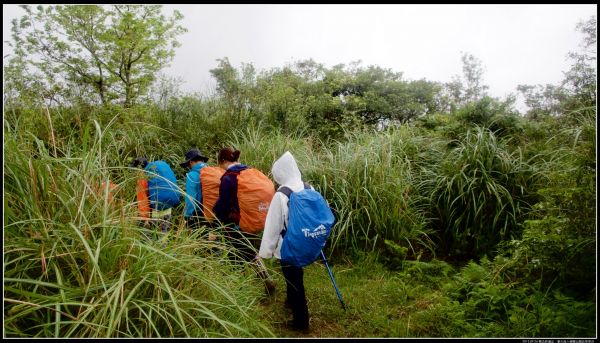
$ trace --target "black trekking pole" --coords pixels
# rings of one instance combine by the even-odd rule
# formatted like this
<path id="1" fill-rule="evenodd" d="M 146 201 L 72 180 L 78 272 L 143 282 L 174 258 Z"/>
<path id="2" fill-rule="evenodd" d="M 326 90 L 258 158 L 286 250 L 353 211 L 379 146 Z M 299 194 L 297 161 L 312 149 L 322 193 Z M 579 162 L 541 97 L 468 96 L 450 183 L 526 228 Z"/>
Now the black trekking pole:
<path id="1" fill-rule="evenodd" d="M 342 297 L 338 289 L 336 284 L 332 273 L 328 265 L 327 259 L 326 258 L 324 254 L 321 249 L 321 255 L 324 261 L 329 274 L 331 280 L 335 289 L 339 300 L 341 304 L 344 311 L 346 310 L 346 307 L 342 299 Z"/>

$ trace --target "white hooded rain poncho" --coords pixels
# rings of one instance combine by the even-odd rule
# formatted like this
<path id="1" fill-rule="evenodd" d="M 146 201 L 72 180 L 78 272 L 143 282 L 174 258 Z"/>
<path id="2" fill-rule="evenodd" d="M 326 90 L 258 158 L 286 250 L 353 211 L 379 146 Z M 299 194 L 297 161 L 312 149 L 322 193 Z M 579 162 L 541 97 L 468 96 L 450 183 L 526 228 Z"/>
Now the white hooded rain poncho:
<path id="1" fill-rule="evenodd" d="M 260 258 L 272 258 L 273 256 L 280 259 L 280 250 L 283 239 L 281 233 L 288 221 L 288 197 L 284 194 L 280 192 L 276 192 L 270 204 L 265 223 L 265 226 L 259 252 Z M 294 192 L 301 191 L 304 187 L 300 171 L 294 158 L 290 152 L 286 151 L 279 159 L 274 162 L 272 169 L 272 174 L 274 179 L 280 188 L 284 186 L 288 187 Z"/>

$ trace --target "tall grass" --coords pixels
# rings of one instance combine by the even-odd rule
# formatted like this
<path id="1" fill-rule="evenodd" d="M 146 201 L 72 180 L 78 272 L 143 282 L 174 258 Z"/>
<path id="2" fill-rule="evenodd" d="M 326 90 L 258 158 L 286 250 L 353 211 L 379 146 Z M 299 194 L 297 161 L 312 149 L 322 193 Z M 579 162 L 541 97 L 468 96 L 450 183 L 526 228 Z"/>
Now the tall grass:
<path id="1" fill-rule="evenodd" d="M 517 236 L 521 230 L 519 223 L 535 201 L 534 192 L 543 180 L 543 176 L 529 161 L 525 160 L 520 150 L 510 152 L 503 142 L 498 141 L 492 132 L 485 128 L 478 127 L 468 131 L 463 139 L 453 144 L 456 146 L 443 155 L 441 161 L 423 170 L 418 186 L 420 194 L 428 198 L 432 224 L 439 234 L 438 248 L 446 254 L 473 257 L 492 252 L 500 241 Z"/>
<path id="2" fill-rule="evenodd" d="M 308 173 L 309 177 L 319 180 L 318 184 L 330 199 L 338 218 L 337 230 L 331 244 L 349 248 L 374 249 L 383 246 L 384 240 L 391 240 L 411 249 L 414 254 L 424 248 L 432 250 L 431 242 L 422 209 L 418 207 L 413 185 L 415 176 L 422 162 L 428 158 L 426 150 L 430 147 L 422 138 L 415 135 L 407 127 L 376 134 L 370 132 L 353 133 L 348 140 L 323 149 L 317 165 Z"/>
<path id="3" fill-rule="evenodd" d="M 433 251 L 422 209 L 417 206 L 417 197 L 413 187 L 415 175 L 424 161 L 433 158 L 424 138 L 416 136 L 407 127 L 382 133 L 364 132 L 353 133 L 347 132 L 345 141 L 326 144 L 317 139 L 279 133 L 266 134 L 259 129 L 247 129 L 233 133 L 229 142 L 241 151 L 241 161 L 255 166 L 268 174 L 273 163 L 286 149 L 294 154 L 304 179 L 322 193 L 334 211 L 337 221 L 329 241 L 330 246 L 339 252 L 355 249 L 374 249 L 384 246 L 384 240 L 391 240 L 408 248 L 415 254 L 423 249 Z"/>
<path id="4" fill-rule="evenodd" d="M 175 225 L 175 230 L 159 240 L 147 240 L 136 223 L 132 201 L 135 187 L 134 175 L 127 168 L 108 167 L 124 143 L 96 124 L 92 133 L 85 134 L 80 149 L 63 148 L 56 158 L 37 137 L 8 129 L 4 133 L 5 154 L 4 167 L 5 195 L 4 244 L 4 329 L 6 337 L 200 337 L 271 336 L 271 331 L 253 319 L 254 304 L 261 294 L 260 284 L 252 282 L 253 273 L 241 273 L 233 268 L 223 256 L 228 248 L 220 244 L 203 242 L 198 233 L 191 235 L 181 226 Z M 109 199 L 108 188 L 100 186 L 102 182 L 111 179 L 120 187 Z M 22 137 L 31 137 L 35 145 Z"/>
<path id="5" fill-rule="evenodd" d="M 294 154 L 305 180 L 321 192 L 333 208 L 337 221 L 325 253 L 356 255 L 366 251 L 393 256 L 386 260 L 402 271 L 394 277 L 402 282 L 386 280 L 392 299 L 400 284 L 404 295 L 419 279 L 435 283 L 435 298 L 445 296 L 448 300 L 427 309 L 400 323 L 403 332 L 424 336 L 480 335 L 485 336 L 567 336 L 593 334 L 595 274 L 595 113 L 573 114 L 573 123 L 566 127 L 557 119 L 497 135 L 488 129 L 452 126 L 452 142 L 442 126 L 436 134 L 407 126 L 380 132 L 345 132 L 343 140 L 323 142 L 304 132 L 267 131 L 256 123 L 230 131 L 230 114 L 217 104 L 189 102 L 175 113 L 160 113 L 150 109 L 110 108 L 76 115 L 52 108 L 49 113 L 24 110 L 10 112 L 4 123 L 4 328 L 6 337 L 235 337 L 272 336 L 271 331 L 256 319 L 256 300 L 264 293 L 250 268 L 232 266 L 226 257 L 233 253 L 227 244 L 205 242 L 201 232 L 190 234 L 180 220 L 180 207 L 174 210 L 173 232 L 150 241 L 137 224 L 134 200 L 136 171 L 125 166 L 137 155 L 167 160 L 182 181 L 183 170 L 177 166 L 188 148 L 196 145 L 212 156 L 224 144 L 241 149 L 241 161 L 270 175 L 272 163 L 287 149 Z M 442 279 L 431 279 L 422 261 L 401 261 L 406 258 L 419 259 L 422 253 L 459 255 L 464 259 L 492 253 L 501 250 L 491 265 L 485 262 L 469 264 L 448 288 L 438 286 Z M 109 189 L 101 185 L 109 179 L 119 185 L 109 198 Z M 384 309 L 399 316 L 405 309 Z M 377 317 L 388 321 L 390 314 Z"/>

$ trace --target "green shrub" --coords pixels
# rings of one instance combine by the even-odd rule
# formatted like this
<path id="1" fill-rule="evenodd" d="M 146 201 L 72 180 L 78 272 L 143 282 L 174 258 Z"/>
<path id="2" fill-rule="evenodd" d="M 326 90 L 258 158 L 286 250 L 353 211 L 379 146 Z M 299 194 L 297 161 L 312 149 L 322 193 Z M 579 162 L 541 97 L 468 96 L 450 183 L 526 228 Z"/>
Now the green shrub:
<path id="1" fill-rule="evenodd" d="M 502 269 L 506 267 L 501 258 L 491 262 L 483 258 L 480 264 L 471 262 L 453 277 L 454 281 L 446 284 L 443 288 L 450 299 L 459 303 L 451 303 L 450 307 L 460 309 L 462 316 L 456 323 L 465 330 L 466 337 L 592 337 L 595 333 L 594 324 L 595 320 L 594 303 L 589 301 L 581 301 L 567 296 L 556 290 L 551 292 L 546 288 L 540 288 L 541 283 L 505 278 L 502 274 Z M 568 306 L 573 306 L 569 311 Z"/>
<path id="2" fill-rule="evenodd" d="M 546 142 L 549 158 L 544 167 L 548 178 L 548 183 L 538 191 L 541 200 L 534 207 L 528 220 L 524 221 L 523 238 L 506 242 L 503 251 L 506 258 L 506 273 L 510 273 L 511 277 L 527 280 L 541 280 L 542 286 L 556 288 L 571 296 L 584 299 L 590 297 L 596 283 L 595 269 L 596 233 L 596 211 L 595 131 L 593 117 L 584 117 L 578 127 L 558 131 L 552 138 Z"/>

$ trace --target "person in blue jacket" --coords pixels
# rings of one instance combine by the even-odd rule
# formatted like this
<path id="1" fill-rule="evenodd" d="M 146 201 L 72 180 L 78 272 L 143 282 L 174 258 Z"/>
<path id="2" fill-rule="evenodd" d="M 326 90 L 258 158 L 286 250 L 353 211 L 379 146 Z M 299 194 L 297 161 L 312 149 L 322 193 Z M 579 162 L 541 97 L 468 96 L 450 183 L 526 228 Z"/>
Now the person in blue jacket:
<path id="1" fill-rule="evenodd" d="M 176 177 L 169 165 L 165 161 L 159 160 L 150 162 L 144 157 L 139 157 L 134 160 L 130 166 L 136 168 L 140 168 L 140 174 L 137 181 L 136 194 L 139 214 L 143 221 L 144 227 L 149 227 L 151 223 L 159 225 L 163 234 L 167 233 L 171 229 L 172 208 L 176 206 L 180 203 L 180 199 Z"/>
<path id="2" fill-rule="evenodd" d="M 203 216 L 202 205 L 202 188 L 200 174 L 200 170 L 205 167 L 208 160 L 198 149 L 190 149 L 185 155 L 185 161 L 179 164 L 182 167 L 189 170 L 186 176 L 185 191 L 186 192 L 185 199 L 184 217 L 189 228 L 193 230 L 197 228 L 201 223 L 201 219 Z"/>

